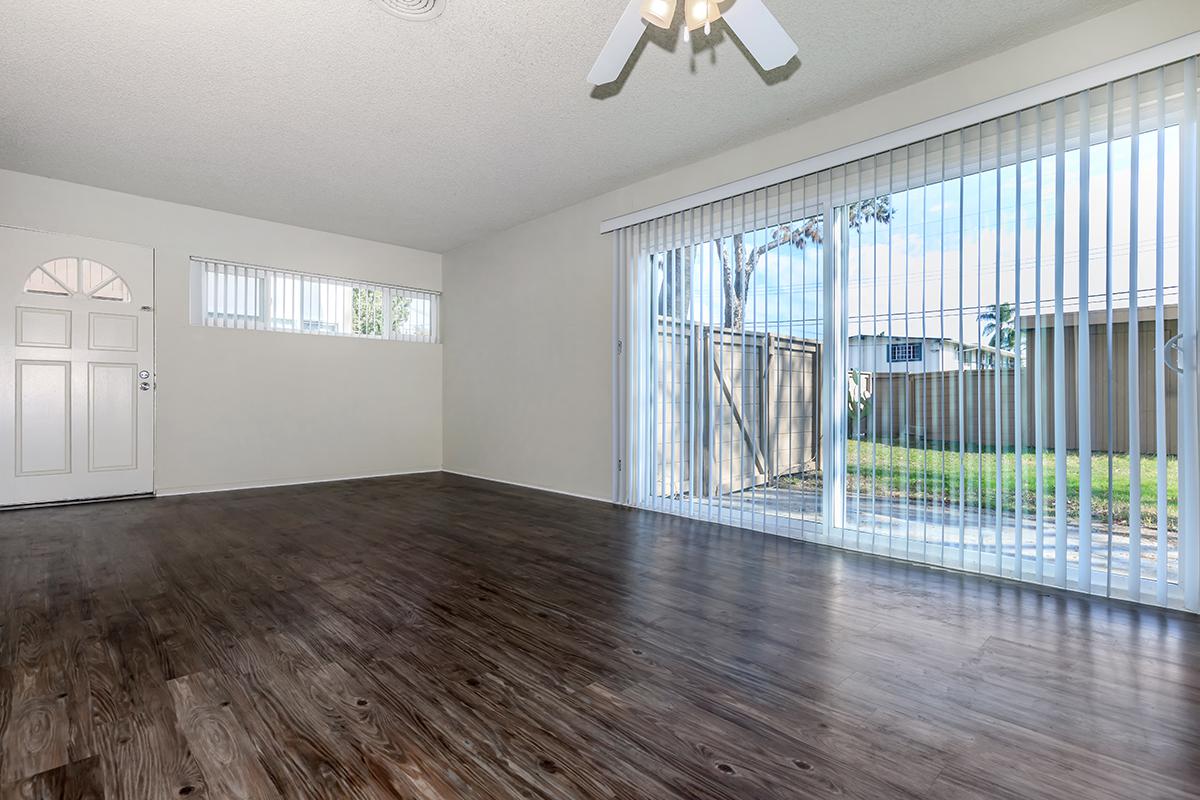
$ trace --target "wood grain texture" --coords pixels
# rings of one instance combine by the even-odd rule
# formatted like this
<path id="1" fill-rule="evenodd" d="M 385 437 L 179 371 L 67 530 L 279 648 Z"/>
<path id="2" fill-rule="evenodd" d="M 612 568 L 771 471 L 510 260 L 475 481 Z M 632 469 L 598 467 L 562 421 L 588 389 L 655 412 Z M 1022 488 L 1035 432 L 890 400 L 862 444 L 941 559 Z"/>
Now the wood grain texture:
<path id="1" fill-rule="evenodd" d="M 267 800 L 280 797 L 258 759 L 256 749 L 231 708 L 232 702 L 212 674 L 204 671 L 169 681 L 170 691 L 175 703 L 176 717 L 192 752 L 208 780 L 208 789 L 213 797 L 233 797 L 245 800 Z"/>
<path id="2" fill-rule="evenodd" d="M 0 799 L 19 798 L 416 798 L 669 800 L 673 798 L 1090 798 L 1200 798 L 1200 620 L 1185 615 L 884 560 L 724 527 L 442 474 L 405 477 L 0 514 Z"/>
<path id="3" fill-rule="evenodd" d="M 100 763 L 98 757 L 90 757 L 30 777 L 16 783 L 9 784 L 0 795 L 0 800 L 104 800 L 104 790 Z"/>

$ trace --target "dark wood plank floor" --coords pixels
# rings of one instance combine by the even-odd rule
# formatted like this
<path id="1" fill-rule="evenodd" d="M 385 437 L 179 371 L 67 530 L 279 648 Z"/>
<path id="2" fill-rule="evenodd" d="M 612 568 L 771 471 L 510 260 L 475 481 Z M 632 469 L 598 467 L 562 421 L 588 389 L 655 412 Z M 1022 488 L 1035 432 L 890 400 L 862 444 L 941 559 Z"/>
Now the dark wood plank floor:
<path id="1" fill-rule="evenodd" d="M 890 562 L 777 538 L 435 473 L 421 476 L 0 514 L 0 798 L 712 798 L 1195 798 L 1200 781 L 1200 623 L 1191 617 Z"/>

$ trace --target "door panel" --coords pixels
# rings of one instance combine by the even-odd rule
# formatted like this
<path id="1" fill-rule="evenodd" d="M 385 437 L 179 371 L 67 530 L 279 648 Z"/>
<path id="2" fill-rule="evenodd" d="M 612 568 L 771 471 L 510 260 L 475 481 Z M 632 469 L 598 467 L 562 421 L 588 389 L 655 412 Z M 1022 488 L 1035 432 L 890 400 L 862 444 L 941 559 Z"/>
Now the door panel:
<path id="1" fill-rule="evenodd" d="M 153 489 L 153 250 L 132 245 L 0 226 L 0 506 L 152 493 Z"/>
<path id="2" fill-rule="evenodd" d="M 104 351 L 121 351 L 136 352 L 138 348 L 138 319 L 134 316 L 92 312 L 89 316 L 89 349 Z"/>
<path id="3" fill-rule="evenodd" d="M 64 474 L 71 472 L 71 391 L 70 362 L 40 361 L 18 361 L 16 365 L 17 402 L 16 407 L 17 450 L 17 476 Z"/>
<path id="4" fill-rule="evenodd" d="M 91 363 L 89 379 L 89 469 L 93 471 L 137 469 L 137 367 L 133 364 Z"/>
<path id="5" fill-rule="evenodd" d="M 42 347 L 65 348 L 71 347 L 71 312 L 59 309 L 29 308 L 17 308 L 16 345 L 24 347 Z"/>

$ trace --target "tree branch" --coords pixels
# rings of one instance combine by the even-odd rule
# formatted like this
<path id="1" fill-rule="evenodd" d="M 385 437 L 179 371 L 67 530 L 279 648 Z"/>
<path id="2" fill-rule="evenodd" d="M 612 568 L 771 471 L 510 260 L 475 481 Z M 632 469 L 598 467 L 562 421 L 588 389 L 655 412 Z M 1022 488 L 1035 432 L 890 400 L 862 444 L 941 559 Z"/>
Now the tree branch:
<path id="1" fill-rule="evenodd" d="M 766 254 L 776 249 L 784 244 L 792 241 L 791 229 L 785 226 L 776 231 L 773 239 L 769 242 L 759 246 L 753 250 L 747 263 L 746 268 L 747 283 L 755 268 L 759 259 Z"/>

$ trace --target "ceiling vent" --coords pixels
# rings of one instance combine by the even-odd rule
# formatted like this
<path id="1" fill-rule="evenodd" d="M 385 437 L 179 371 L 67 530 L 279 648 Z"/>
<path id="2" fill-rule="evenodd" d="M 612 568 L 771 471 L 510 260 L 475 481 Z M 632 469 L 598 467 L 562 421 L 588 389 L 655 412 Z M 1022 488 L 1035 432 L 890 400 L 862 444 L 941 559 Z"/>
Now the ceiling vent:
<path id="1" fill-rule="evenodd" d="M 441 15 L 444 9 L 445 0 L 376 0 L 377 3 L 390 13 L 401 18 L 411 20 L 431 20 Z"/>

